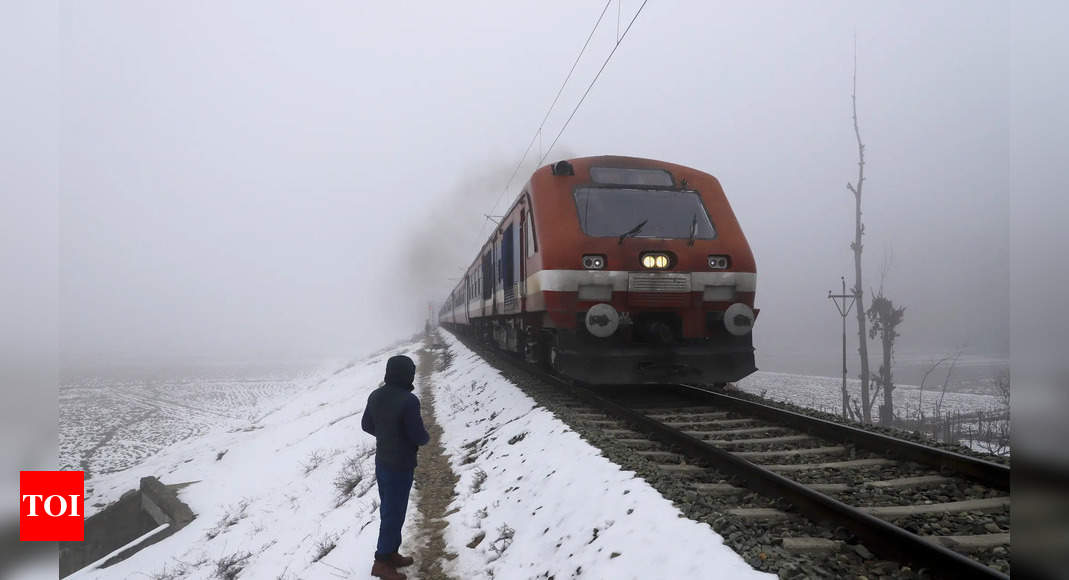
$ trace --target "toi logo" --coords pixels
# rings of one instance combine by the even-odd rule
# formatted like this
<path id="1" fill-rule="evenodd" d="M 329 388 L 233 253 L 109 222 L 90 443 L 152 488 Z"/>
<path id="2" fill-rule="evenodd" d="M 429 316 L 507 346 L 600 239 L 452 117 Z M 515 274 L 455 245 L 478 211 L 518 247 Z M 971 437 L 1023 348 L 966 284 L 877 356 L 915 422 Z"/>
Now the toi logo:
<path id="1" fill-rule="evenodd" d="M 84 541 L 84 473 L 80 471 L 20 471 L 20 541 Z"/>

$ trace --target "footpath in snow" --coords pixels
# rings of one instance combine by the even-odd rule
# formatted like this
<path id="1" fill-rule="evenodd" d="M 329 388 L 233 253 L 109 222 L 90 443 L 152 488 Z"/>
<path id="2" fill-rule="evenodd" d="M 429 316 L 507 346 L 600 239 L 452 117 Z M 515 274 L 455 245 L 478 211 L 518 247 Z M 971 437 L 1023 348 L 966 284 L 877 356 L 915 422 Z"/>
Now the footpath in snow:
<path id="1" fill-rule="evenodd" d="M 246 429 L 219 428 L 204 435 L 175 444 L 133 468 L 93 479 L 96 496 L 110 502 L 137 486 L 140 477 L 154 475 L 167 484 L 192 482 L 177 493 L 197 515 L 194 521 L 170 537 L 109 568 L 79 572 L 78 578 L 225 579 L 299 579 L 368 578 L 378 529 L 378 498 L 374 478 L 374 440 L 360 429 L 360 418 L 370 392 L 380 385 L 387 357 L 406 353 L 420 364 L 417 384 L 432 440 L 420 453 L 420 464 L 403 534 L 402 551 L 416 557 L 416 565 L 403 570 L 411 578 L 711 578 L 770 577 L 754 571 L 707 526 L 688 519 L 644 481 L 610 461 L 444 330 L 440 340 L 445 348 L 427 349 L 420 343 L 409 344 L 314 379 Z"/>

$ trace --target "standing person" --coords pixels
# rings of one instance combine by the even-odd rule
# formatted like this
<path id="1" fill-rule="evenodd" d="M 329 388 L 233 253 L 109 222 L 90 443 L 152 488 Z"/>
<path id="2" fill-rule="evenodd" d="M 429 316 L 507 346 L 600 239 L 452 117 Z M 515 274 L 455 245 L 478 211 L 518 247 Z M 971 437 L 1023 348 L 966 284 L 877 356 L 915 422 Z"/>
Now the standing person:
<path id="1" fill-rule="evenodd" d="M 401 355 L 392 357 L 386 362 L 385 385 L 373 391 L 369 397 L 362 419 L 362 429 L 376 437 L 376 476 L 380 498 L 380 530 L 371 575 L 387 580 L 405 580 L 406 576 L 396 569 L 413 564 L 413 558 L 400 555 L 401 533 L 413 480 L 418 447 L 429 442 L 429 437 L 421 417 L 419 399 L 411 392 L 414 388 L 415 365 L 409 357 Z"/>

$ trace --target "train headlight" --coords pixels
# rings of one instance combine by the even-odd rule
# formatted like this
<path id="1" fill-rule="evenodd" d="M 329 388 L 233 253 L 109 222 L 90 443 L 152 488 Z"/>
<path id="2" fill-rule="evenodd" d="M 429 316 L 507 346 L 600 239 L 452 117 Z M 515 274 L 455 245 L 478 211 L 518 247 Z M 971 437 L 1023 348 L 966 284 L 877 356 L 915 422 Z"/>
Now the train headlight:
<path id="1" fill-rule="evenodd" d="M 589 269 L 600 270 L 605 268 L 606 259 L 604 255 L 583 255 L 582 262 L 584 268 Z"/>
<path id="2" fill-rule="evenodd" d="M 718 269 L 720 270 L 727 269 L 729 265 L 729 261 L 728 256 L 720 255 L 709 255 L 708 258 L 708 264 L 711 269 Z"/>
<path id="3" fill-rule="evenodd" d="M 649 269 L 665 269 L 669 267 L 671 260 L 667 254 L 659 253 L 646 253 L 641 258 L 641 263 L 644 268 Z"/>

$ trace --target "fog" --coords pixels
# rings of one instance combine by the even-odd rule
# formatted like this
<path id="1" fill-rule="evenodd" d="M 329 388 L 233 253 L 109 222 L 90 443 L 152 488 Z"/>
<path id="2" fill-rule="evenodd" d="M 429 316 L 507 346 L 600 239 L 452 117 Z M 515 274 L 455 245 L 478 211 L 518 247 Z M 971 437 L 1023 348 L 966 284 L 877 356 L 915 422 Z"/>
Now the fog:
<path id="1" fill-rule="evenodd" d="M 504 187 L 604 4 L 429 6 L 419 9 L 349 5 L 73 3 L 62 6 L 60 80 L 59 323 L 63 361 L 137 360 L 174 357 L 259 358 L 347 355 L 419 330 L 430 300 L 439 300 L 491 229 L 483 214 L 500 214 L 510 203 L 616 41 L 618 16 L 623 29 L 640 3 L 613 4 L 509 190 Z M 899 347 L 902 352 L 935 353 L 961 348 L 1001 357 L 1008 353 L 1008 11 L 1001 3 L 880 5 L 771 3 L 742 10 L 706 3 L 652 3 L 645 8 L 574 119 L 547 162 L 569 155 L 621 154 L 656 158 L 692 166 L 719 176 L 753 248 L 759 266 L 757 347 L 766 354 L 836 355 L 839 319 L 825 295 L 852 267 L 853 201 L 844 184 L 856 178 L 857 149 L 849 116 L 854 33 L 857 37 L 858 109 L 868 160 L 864 202 L 866 291 L 878 286 L 884 255 L 894 255 L 885 283 L 886 295 L 908 308 Z"/>
<path id="2" fill-rule="evenodd" d="M 441 300 L 492 227 L 484 216 L 502 214 L 540 158 L 611 154 L 651 157 L 695 167 L 719 177 L 756 255 L 760 314 L 755 331 L 759 367 L 791 371 L 821 361 L 818 372 L 836 372 L 840 321 L 825 295 L 852 271 L 853 202 L 845 184 L 856 179 L 857 148 L 849 115 L 856 38 L 858 112 L 866 150 L 864 290 L 876 290 L 886 256 L 885 294 L 907 310 L 898 344 L 899 360 L 918 360 L 955 350 L 1004 359 L 1013 345 L 1015 462 L 1032 453 L 1033 466 L 1065 465 L 1064 418 L 1050 411 L 1065 408 L 1065 157 L 1068 122 L 1063 4 L 999 2 L 795 3 L 648 2 L 553 150 L 546 151 L 642 2 L 613 2 L 538 136 L 539 124 L 604 4 L 599 2 L 474 3 L 409 6 L 263 2 L 140 3 L 107 1 L 3 3 L 0 13 L 4 90 L 0 96 L 0 187 L 6 202 L 0 220 L 2 381 L 11 400 L 5 405 L 3 463 L 13 470 L 53 466 L 56 368 L 129 362 L 314 360 L 356 356 L 421 329 L 429 301 Z M 11 538 L 14 506 L 0 510 L 0 536 Z"/>

